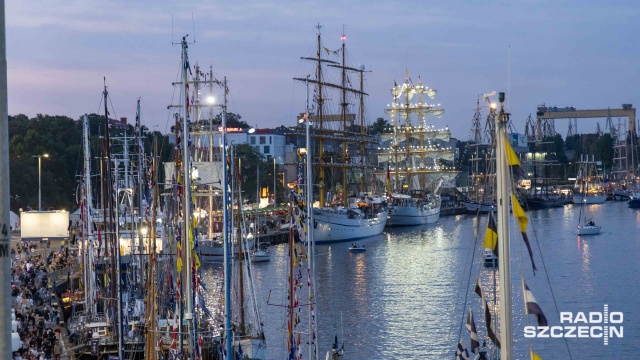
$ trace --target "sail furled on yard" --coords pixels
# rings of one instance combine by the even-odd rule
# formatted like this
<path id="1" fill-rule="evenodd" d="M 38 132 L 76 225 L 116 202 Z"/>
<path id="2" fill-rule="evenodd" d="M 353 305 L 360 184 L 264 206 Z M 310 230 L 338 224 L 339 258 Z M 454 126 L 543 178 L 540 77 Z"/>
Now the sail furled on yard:
<path id="1" fill-rule="evenodd" d="M 489 211 L 489 218 L 487 228 L 485 235 L 483 244 L 484 248 L 491 249 L 496 256 L 498 256 L 498 238 L 497 227 L 494 215 L 493 216 L 493 211 Z"/>
<path id="2" fill-rule="evenodd" d="M 479 343 L 478 336 L 474 319 L 472 310 L 473 309 L 469 308 L 467 320 L 466 325 L 467 330 L 470 332 L 470 348 L 472 353 L 477 353 L 479 349 Z"/>
<path id="3" fill-rule="evenodd" d="M 514 216 L 517 218 L 520 230 L 531 260 L 532 265 L 534 274 L 537 269 L 534 261 L 532 251 L 529 240 L 527 235 L 526 230 L 528 223 L 528 219 L 521 206 L 517 200 L 516 196 L 512 192 L 511 199 L 513 211 Z"/>
<path id="4" fill-rule="evenodd" d="M 481 298 L 482 305 L 485 315 L 485 320 L 488 336 L 492 342 L 493 341 L 497 348 L 501 347 L 500 341 L 496 330 L 495 332 L 494 324 L 492 321 L 490 310 L 485 298 L 482 288 L 481 283 L 481 279 L 478 277 L 476 284 L 475 291 Z"/>
<path id="5" fill-rule="evenodd" d="M 524 291 L 524 298 L 526 306 L 525 310 L 527 315 L 534 314 L 537 320 L 538 326 L 548 326 L 548 323 L 546 317 L 537 302 L 533 294 L 523 279 L 522 278 L 522 282 Z"/>

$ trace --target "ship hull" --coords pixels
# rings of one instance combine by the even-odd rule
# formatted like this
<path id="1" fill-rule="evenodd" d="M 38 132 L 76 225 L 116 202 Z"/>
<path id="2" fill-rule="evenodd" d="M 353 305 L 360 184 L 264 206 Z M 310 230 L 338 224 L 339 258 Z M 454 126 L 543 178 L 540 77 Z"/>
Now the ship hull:
<path id="1" fill-rule="evenodd" d="M 591 195 L 583 196 L 582 194 L 578 194 L 573 196 L 573 200 L 574 204 L 581 204 L 579 203 L 588 204 L 601 204 L 605 202 L 607 198 L 605 195 Z"/>
<path id="2" fill-rule="evenodd" d="M 347 214 L 335 212 L 331 209 L 314 209 L 314 241 L 317 243 L 326 243 L 348 241 L 378 235 L 382 233 L 387 221 L 388 215 L 388 211 L 381 211 L 371 218 L 350 218 Z"/>
<path id="3" fill-rule="evenodd" d="M 412 205 L 407 206 L 392 206 L 389 212 L 389 217 L 386 224 L 388 226 L 410 226 L 430 224 L 438 221 L 440 214 L 440 206 L 429 208 L 428 206 Z"/>

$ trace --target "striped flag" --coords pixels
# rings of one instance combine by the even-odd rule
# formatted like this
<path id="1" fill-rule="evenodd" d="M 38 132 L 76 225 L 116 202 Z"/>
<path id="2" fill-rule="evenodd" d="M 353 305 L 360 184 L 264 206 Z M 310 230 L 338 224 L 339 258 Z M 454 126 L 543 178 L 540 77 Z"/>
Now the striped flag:
<path id="1" fill-rule="evenodd" d="M 531 260 L 534 274 L 537 269 L 533 258 L 532 251 L 528 237 L 526 233 L 526 229 L 528 224 L 528 219 L 516 197 L 512 192 L 511 197 L 513 212 L 514 216 L 518 219 L 518 221 L 522 236 L 528 250 L 529 255 Z"/>
<path id="2" fill-rule="evenodd" d="M 535 314 L 538 326 L 548 326 L 547 320 L 542 310 L 538 304 L 534 296 L 528 287 L 523 279 L 522 281 L 524 290 L 524 296 L 526 307 L 525 311 L 527 315 L 531 314 Z"/>
<path id="3" fill-rule="evenodd" d="M 469 308 L 468 316 L 466 326 L 467 330 L 470 332 L 470 339 L 471 337 L 470 344 L 471 352 L 473 353 L 477 353 L 479 348 L 479 345 L 478 336 L 474 319 L 472 310 L 473 309 Z"/>
<path id="4" fill-rule="evenodd" d="M 489 213 L 489 219 L 486 232 L 485 234 L 483 246 L 488 249 L 492 249 L 494 254 L 498 257 L 498 238 L 496 222 L 492 210 Z"/>
<path id="5" fill-rule="evenodd" d="M 469 354 L 466 348 L 465 347 L 462 339 L 460 339 L 459 343 L 456 350 L 456 360 L 468 360 L 470 359 Z"/>
<path id="6" fill-rule="evenodd" d="M 478 277 L 475 289 L 475 292 L 480 296 L 485 315 L 485 320 L 487 329 L 488 337 L 495 343 L 497 348 L 500 348 L 501 346 L 499 339 L 495 330 L 494 329 L 494 325 L 491 318 L 491 314 L 483 293 L 480 278 Z"/>

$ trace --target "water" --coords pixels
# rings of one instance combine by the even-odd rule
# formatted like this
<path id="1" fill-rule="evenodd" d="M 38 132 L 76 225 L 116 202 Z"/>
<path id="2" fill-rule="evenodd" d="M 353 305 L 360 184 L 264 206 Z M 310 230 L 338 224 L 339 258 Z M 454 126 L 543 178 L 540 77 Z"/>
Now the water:
<path id="1" fill-rule="evenodd" d="M 485 295 L 492 300 L 493 286 L 492 271 L 481 266 L 481 246 L 487 216 L 479 218 L 463 215 L 441 218 L 437 224 L 420 227 L 388 229 L 385 234 L 359 242 L 366 245 L 367 251 L 361 254 L 350 254 L 346 243 L 317 246 L 317 273 L 320 358 L 323 359 L 337 335 L 340 343 L 344 335 L 345 359 L 431 359 L 452 358 L 460 335 L 469 345 L 469 334 L 461 325 L 466 308 L 473 307 L 481 344 L 486 335 L 479 297 L 473 293 L 476 277 L 481 273 Z M 575 233 L 580 208 L 568 206 L 529 213 L 530 225 L 528 230 L 538 271 L 534 277 L 529 258 L 518 234 L 512 238 L 513 271 L 514 341 L 516 359 L 528 358 L 529 345 L 544 359 L 569 359 L 567 345 L 574 359 L 602 359 L 637 358 L 640 347 L 634 343 L 640 332 L 640 310 L 636 304 L 640 291 L 636 283 L 640 269 L 640 211 L 629 209 L 624 202 L 610 202 L 582 209 L 604 228 L 600 235 L 579 238 Z M 524 325 L 536 325 L 534 315 L 524 316 L 520 277 L 522 273 L 551 325 L 560 325 L 553 294 L 559 311 L 602 312 L 605 303 L 610 310 L 624 313 L 624 337 L 611 339 L 606 347 L 600 339 L 585 338 L 564 340 L 555 338 L 524 339 Z M 287 250 L 283 244 L 271 247 L 272 262 L 254 264 L 256 291 L 266 329 L 267 359 L 286 359 L 286 308 L 279 306 L 287 303 Z M 203 266 L 204 282 L 220 285 L 220 266 L 208 264 Z M 208 297 L 209 307 L 216 307 L 218 292 L 214 287 Z M 302 336 L 303 358 L 307 360 L 306 339 Z M 306 329 L 306 310 L 302 311 L 301 329 Z M 300 301 L 306 302 L 306 286 Z M 302 282 L 307 283 L 304 270 Z"/>

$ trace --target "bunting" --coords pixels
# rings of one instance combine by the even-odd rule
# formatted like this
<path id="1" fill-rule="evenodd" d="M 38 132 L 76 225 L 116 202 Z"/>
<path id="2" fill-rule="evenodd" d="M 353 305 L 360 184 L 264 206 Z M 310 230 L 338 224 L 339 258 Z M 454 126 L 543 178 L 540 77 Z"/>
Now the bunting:
<path id="1" fill-rule="evenodd" d="M 469 360 L 469 354 L 466 348 L 465 347 L 462 339 L 460 339 L 460 340 L 457 347 L 455 355 L 456 355 L 456 360 Z"/>
<path id="2" fill-rule="evenodd" d="M 526 306 L 525 310 L 527 315 L 534 314 L 536 318 L 539 328 L 541 326 L 548 326 L 548 323 L 546 317 L 542 311 L 535 298 L 523 279 L 522 278 L 522 282 L 524 291 L 524 298 Z"/>
<path id="3" fill-rule="evenodd" d="M 479 343 L 478 336 L 474 319 L 472 310 L 473 309 L 469 308 L 468 316 L 466 326 L 467 330 L 470 332 L 470 344 L 471 352 L 475 354 L 476 353 L 478 352 L 479 348 Z"/>
<path id="4" fill-rule="evenodd" d="M 528 224 L 528 219 L 521 206 L 517 200 L 516 196 L 512 193 L 511 196 L 512 207 L 514 216 L 517 218 L 522 236 L 527 248 L 531 261 L 533 269 L 534 275 L 537 270 L 535 263 L 533 258 L 532 251 L 528 237 L 526 233 L 526 229 Z"/>
<path id="5" fill-rule="evenodd" d="M 494 216 L 493 211 L 489 211 L 489 218 L 487 228 L 485 235 L 483 244 L 484 248 L 491 249 L 496 256 L 498 256 L 498 239 L 497 228 Z"/>
<path id="6" fill-rule="evenodd" d="M 500 348 L 501 346 L 497 333 L 494 329 L 494 325 L 492 321 L 490 310 L 484 296 L 481 285 L 481 281 L 479 277 L 478 277 L 475 289 L 475 293 L 476 293 L 480 296 L 485 315 L 485 320 L 487 329 L 488 337 L 493 341 L 497 348 Z"/>
<path id="7" fill-rule="evenodd" d="M 508 165 L 513 169 L 517 179 L 524 177 L 524 172 L 521 167 L 520 162 L 515 152 L 511 146 L 505 135 L 503 135 L 504 139 L 504 142 L 506 149 Z"/>

